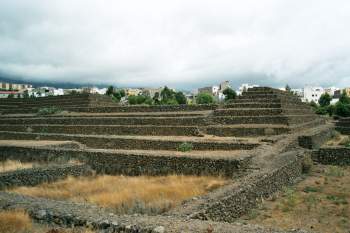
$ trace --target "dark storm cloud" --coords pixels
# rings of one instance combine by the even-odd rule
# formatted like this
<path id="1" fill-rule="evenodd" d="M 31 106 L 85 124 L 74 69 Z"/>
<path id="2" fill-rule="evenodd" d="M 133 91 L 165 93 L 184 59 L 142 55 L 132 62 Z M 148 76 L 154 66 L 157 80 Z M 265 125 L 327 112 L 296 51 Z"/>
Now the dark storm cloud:
<path id="1" fill-rule="evenodd" d="M 216 1 L 197 0 L 191 1 L 164 1 L 68 0 L 52 0 L 48 1 L 30 0 L 0 0 L 0 73 L 13 77 L 24 77 L 31 80 L 88 83 L 111 83 L 122 86 L 157 86 L 166 84 L 179 87 L 191 87 L 214 83 L 224 80 L 230 80 L 237 85 L 243 82 L 277 86 L 287 83 L 293 86 L 301 86 L 308 84 L 350 86 L 350 33 L 348 29 L 350 20 L 350 2 L 345 0 L 325 1 L 278 0 Z"/>

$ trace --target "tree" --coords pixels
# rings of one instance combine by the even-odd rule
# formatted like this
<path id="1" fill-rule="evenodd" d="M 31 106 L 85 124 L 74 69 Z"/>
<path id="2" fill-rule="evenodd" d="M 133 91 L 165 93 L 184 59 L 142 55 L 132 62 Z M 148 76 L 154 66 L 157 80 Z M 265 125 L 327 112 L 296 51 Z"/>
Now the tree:
<path id="1" fill-rule="evenodd" d="M 128 96 L 128 102 L 130 105 L 134 105 L 137 104 L 137 96 L 135 96 L 131 95 L 133 96 Z"/>
<path id="2" fill-rule="evenodd" d="M 161 102 L 163 103 L 167 103 L 170 100 L 175 98 L 175 92 L 167 87 L 166 85 L 162 90 L 160 94 L 161 98 Z"/>
<path id="3" fill-rule="evenodd" d="M 223 93 L 225 96 L 225 101 L 231 100 L 235 99 L 237 95 L 235 91 L 234 90 L 230 88 L 226 88 L 223 92 Z"/>
<path id="4" fill-rule="evenodd" d="M 6 97 L 9 98 L 14 98 L 14 94 L 10 94 Z"/>
<path id="5" fill-rule="evenodd" d="M 291 92 L 291 89 L 289 85 L 287 84 L 285 88 L 285 89 L 287 92 Z"/>
<path id="6" fill-rule="evenodd" d="M 159 97 L 160 99 L 160 95 L 159 92 L 156 92 L 153 98 L 154 105 L 155 104 L 159 104 L 160 102 Z"/>
<path id="7" fill-rule="evenodd" d="M 349 104 L 345 104 L 339 101 L 338 101 L 336 105 L 335 106 L 335 114 L 342 117 L 350 117 L 350 106 Z"/>
<path id="8" fill-rule="evenodd" d="M 106 95 L 110 96 L 113 95 L 114 91 L 114 87 L 112 86 L 110 86 L 107 88 Z"/>
<path id="9" fill-rule="evenodd" d="M 23 93 L 23 98 L 29 98 L 29 94 L 28 90 L 25 90 Z"/>
<path id="10" fill-rule="evenodd" d="M 340 102 L 344 104 L 350 104 L 350 97 L 348 97 L 346 91 L 344 90 L 341 95 L 339 99 L 339 103 Z"/>
<path id="11" fill-rule="evenodd" d="M 126 95 L 126 93 L 124 89 L 123 89 L 119 90 L 119 92 L 121 97 L 125 97 Z"/>
<path id="12" fill-rule="evenodd" d="M 214 102 L 214 98 L 211 94 L 207 93 L 199 93 L 196 98 L 196 103 L 199 104 L 210 104 Z"/>
<path id="13" fill-rule="evenodd" d="M 321 107 L 324 107 L 329 106 L 332 99 L 330 95 L 327 93 L 323 94 L 322 94 L 318 102 Z"/>
<path id="14" fill-rule="evenodd" d="M 318 108 L 318 107 L 317 103 L 312 100 L 309 104 L 311 104 L 309 105 L 315 109 L 316 108 Z"/>
<path id="15" fill-rule="evenodd" d="M 115 92 L 112 94 L 114 100 L 118 102 L 120 102 L 122 96 L 121 95 L 119 91 Z"/>
<path id="16" fill-rule="evenodd" d="M 178 104 L 187 104 L 187 99 L 185 95 L 181 92 L 177 92 L 175 95 L 175 98 Z"/>

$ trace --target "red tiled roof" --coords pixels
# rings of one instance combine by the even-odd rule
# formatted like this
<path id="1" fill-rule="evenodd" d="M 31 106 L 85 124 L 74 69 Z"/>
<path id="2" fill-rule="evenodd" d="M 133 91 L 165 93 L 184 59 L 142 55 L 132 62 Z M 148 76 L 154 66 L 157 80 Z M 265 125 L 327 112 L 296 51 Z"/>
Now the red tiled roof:
<path id="1" fill-rule="evenodd" d="M 18 92 L 16 91 L 0 91 L 0 94 L 18 94 Z"/>

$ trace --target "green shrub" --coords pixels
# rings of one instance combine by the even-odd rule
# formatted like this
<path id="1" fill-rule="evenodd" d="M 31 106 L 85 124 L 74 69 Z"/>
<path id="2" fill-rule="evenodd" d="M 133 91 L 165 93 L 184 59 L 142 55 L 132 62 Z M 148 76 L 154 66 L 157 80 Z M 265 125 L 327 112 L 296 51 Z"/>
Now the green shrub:
<path id="1" fill-rule="evenodd" d="M 339 101 L 335 106 L 335 114 L 342 117 L 350 117 L 350 104 L 346 104 Z"/>
<path id="2" fill-rule="evenodd" d="M 348 200 L 347 202 L 345 195 L 327 195 L 326 198 L 327 200 L 331 201 L 335 204 L 338 205 L 342 204 L 346 205 L 348 204 Z"/>
<path id="3" fill-rule="evenodd" d="M 230 88 L 226 88 L 223 92 L 223 93 L 225 96 L 225 101 L 227 101 L 231 100 L 231 101 L 235 99 L 237 95 L 235 91 L 234 90 Z"/>
<path id="4" fill-rule="evenodd" d="M 184 152 L 188 152 L 193 150 L 193 146 L 192 143 L 184 142 L 185 143 L 181 143 L 178 147 L 178 151 Z"/>
<path id="5" fill-rule="evenodd" d="M 48 107 L 40 108 L 37 113 L 37 115 L 50 115 L 58 113 L 62 111 L 62 110 L 54 106 L 50 107 Z"/>
<path id="6" fill-rule="evenodd" d="M 321 190 L 321 189 L 317 187 L 313 187 L 307 186 L 302 190 L 307 193 L 316 192 L 320 192 Z"/>
<path id="7" fill-rule="evenodd" d="M 211 94 L 207 93 L 199 93 L 197 97 L 196 98 L 196 103 L 199 104 L 210 104 L 214 103 L 214 98 Z"/>

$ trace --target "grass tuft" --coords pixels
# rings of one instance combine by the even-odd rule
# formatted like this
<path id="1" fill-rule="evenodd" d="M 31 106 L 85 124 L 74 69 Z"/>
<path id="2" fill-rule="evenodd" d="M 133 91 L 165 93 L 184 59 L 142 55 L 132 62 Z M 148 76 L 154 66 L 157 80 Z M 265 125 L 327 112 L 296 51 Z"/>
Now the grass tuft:
<path id="1" fill-rule="evenodd" d="M 189 152 L 193 150 L 193 145 L 192 143 L 184 142 L 185 143 L 181 143 L 178 147 L 178 151 L 185 152 Z"/>
<path id="2" fill-rule="evenodd" d="M 54 106 L 50 107 L 48 107 L 40 108 L 37 113 L 37 115 L 43 116 L 48 115 L 50 115 L 62 112 L 62 110 Z"/>
<path id="3" fill-rule="evenodd" d="M 32 227 L 32 222 L 29 216 L 25 211 L 21 210 L 14 210 L 10 211 L 4 211 L 0 212 L 0 233 L 24 233 L 31 232 L 33 225 Z"/>
<path id="4" fill-rule="evenodd" d="M 0 162 L 0 172 L 5 172 L 17 170 L 21 169 L 32 168 L 33 166 L 33 164 L 31 163 L 23 163 L 19 161 L 13 160 L 7 160 L 3 162 Z"/>

